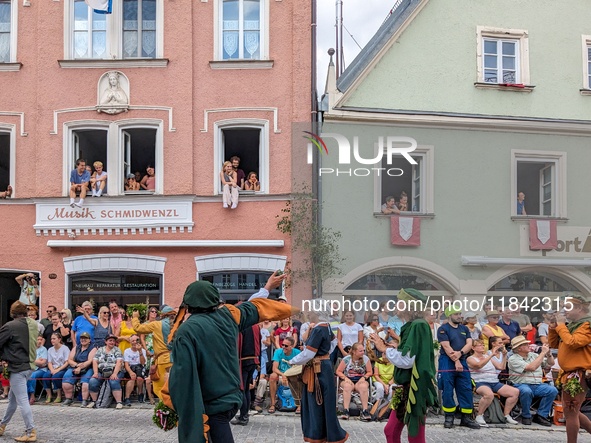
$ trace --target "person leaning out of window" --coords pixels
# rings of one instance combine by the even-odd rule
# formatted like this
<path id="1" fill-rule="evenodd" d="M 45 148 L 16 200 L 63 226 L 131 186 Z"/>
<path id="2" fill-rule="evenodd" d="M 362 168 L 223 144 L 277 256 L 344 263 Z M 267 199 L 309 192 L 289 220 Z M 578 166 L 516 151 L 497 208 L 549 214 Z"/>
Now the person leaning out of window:
<path id="1" fill-rule="evenodd" d="M 237 183 L 237 173 L 233 170 L 232 163 L 226 160 L 223 165 L 222 171 L 220 173 L 220 177 L 223 190 L 223 207 L 226 208 L 231 205 L 231 209 L 235 209 L 237 207 L 240 187 Z"/>
<path id="2" fill-rule="evenodd" d="M 247 179 L 244 183 L 244 190 L 251 191 L 260 191 L 260 183 L 258 180 L 257 174 L 254 172 L 250 172 L 247 177 Z"/>

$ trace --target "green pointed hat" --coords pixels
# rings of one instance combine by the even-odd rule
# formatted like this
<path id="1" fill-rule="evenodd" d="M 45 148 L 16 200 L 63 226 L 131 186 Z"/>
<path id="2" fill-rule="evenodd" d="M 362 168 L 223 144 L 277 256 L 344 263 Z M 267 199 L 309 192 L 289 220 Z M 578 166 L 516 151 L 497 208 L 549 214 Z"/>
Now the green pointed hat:
<path id="1" fill-rule="evenodd" d="M 412 288 L 407 288 L 409 289 L 401 289 L 398 295 L 398 299 L 401 300 L 407 301 L 414 300 L 419 300 L 423 302 L 427 302 L 427 297 L 423 295 L 420 291 L 417 290 Z"/>
<path id="2" fill-rule="evenodd" d="M 183 303 L 190 307 L 195 308 L 208 309 L 213 307 L 217 307 L 220 303 L 220 297 L 218 289 L 212 284 L 206 281 L 196 281 L 187 286 L 183 299 Z"/>

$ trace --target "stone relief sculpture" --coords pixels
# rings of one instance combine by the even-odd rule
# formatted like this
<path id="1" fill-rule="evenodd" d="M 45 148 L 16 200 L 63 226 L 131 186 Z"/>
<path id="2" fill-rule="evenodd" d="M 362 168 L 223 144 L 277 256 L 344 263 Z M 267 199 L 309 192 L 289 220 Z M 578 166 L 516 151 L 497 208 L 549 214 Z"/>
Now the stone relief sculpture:
<path id="1" fill-rule="evenodd" d="M 100 77 L 98 87 L 98 96 L 99 100 L 96 108 L 99 113 L 102 112 L 110 114 L 117 114 L 123 112 L 127 112 L 129 107 L 129 82 L 126 76 L 122 73 L 118 71 L 109 71 Z"/>

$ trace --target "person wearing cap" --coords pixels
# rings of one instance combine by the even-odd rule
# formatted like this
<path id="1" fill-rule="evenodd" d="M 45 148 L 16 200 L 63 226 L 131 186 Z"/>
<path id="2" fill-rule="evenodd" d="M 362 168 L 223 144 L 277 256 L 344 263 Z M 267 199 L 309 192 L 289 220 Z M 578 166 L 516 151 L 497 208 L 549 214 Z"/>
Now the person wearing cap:
<path id="1" fill-rule="evenodd" d="M 139 191 L 140 189 L 140 183 L 137 182 L 135 174 L 133 174 L 129 173 L 128 175 L 127 173 L 127 179 L 125 183 L 125 191 Z"/>
<path id="2" fill-rule="evenodd" d="M 121 386 L 121 381 L 124 377 L 123 364 L 123 354 L 117 344 L 118 337 L 110 333 L 105 339 L 105 345 L 97 350 L 93 359 L 93 374 L 88 385 L 92 402 L 87 405 L 87 408 L 96 408 L 95 403 L 97 400 L 100 389 L 105 379 L 110 385 L 113 396 L 117 402 L 116 409 L 123 409 Z"/>
<path id="3" fill-rule="evenodd" d="M 17 301 L 11 305 L 10 316 L 13 320 L 6 323 L 0 328 L 0 354 L 2 358 L 8 365 L 10 388 L 8 397 L 9 401 L 3 418 L 0 424 L 0 436 L 4 434 L 5 430 L 17 408 L 17 404 L 21 409 L 21 414 L 26 427 L 25 435 L 14 439 L 20 442 L 32 442 L 37 441 L 32 411 L 27 392 L 27 382 L 35 369 L 36 351 L 38 332 L 36 322 L 27 316 L 27 308 L 24 303 Z"/>
<path id="4" fill-rule="evenodd" d="M 439 327 L 437 335 L 438 340 L 441 345 L 439 360 L 439 373 L 438 380 L 439 388 L 442 392 L 442 408 L 445 414 L 444 428 L 452 428 L 454 423 L 454 415 L 457 407 L 454 398 L 454 390 L 458 399 L 460 410 L 462 414 L 460 425 L 473 429 L 480 429 L 480 425 L 472 419 L 473 405 L 472 384 L 469 369 L 466 361 L 468 354 L 472 348 L 472 340 L 469 328 L 462 324 L 462 318 L 461 311 L 450 304 L 445 310 L 445 314 L 448 318 L 448 322 Z"/>
<path id="5" fill-rule="evenodd" d="M 577 379 L 581 387 L 581 392 L 573 396 L 563 388 L 562 393 L 562 402 L 564 414 L 566 421 L 567 443 L 576 443 L 580 427 L 591 433 L 591 421 L 580 410 L 582 403 L 585 399 L 588 388 L 586 377 L 586 372 L 591 370 L 591 332 L 589 310 L 590 302 L 578 294 L 573 294 L 567 303 L 571 303 L 571 310 L 565 309 L 565 316 L 559 315 L 551 322 L 548 337 L 550 346 L 558 348 L 558 359 L 563 372 L 560 381 L 564 387 L 573 378 Z M 565 321 L 569 321 L 568 326 Z"/>
<path id="6" fill-rule="evenodd" d="M 218 289 L 208 281 L 195 281 L 188 286 L 172 332 L 172 355 L 174 363 L 171 368 L 168 383 L 161 392 L 164 403 L 179 413 L 178 436 L 180 443 L 205 443 L 205 434 L 209 428 L 211 442 L 234 443 L 230 422 L 242 403 L 241 381 L 237 347 L 239 333 L 264 320 L 279 320 L 291 316 L 291 306 L 267 299 L 269 291 L 281 285 L 286 276 L 274 273 L 260 291 L 238 306 L 226 304 L 220 306 L 220 297 Z M 192 314 L 182 325 L 186 310 Z"/>
<path id="7" fill-rule="evenodd" d="M 69 354 L 68 361 L 69 366 L 64 376 L 62 388 L 64 392 L 66 399 L 62 405 L 67 406 L 73 403 L 74 386 L 78 380 L 81 382 L 82 390 L 82 407 L 86 407 L 89 394 L 89 385 L 90 379 L 93 375 L 93 361 L 97 348 L 93 346 L 92 347 L 90 333 L 84 332 L 79 336 L 81 344 L 72 349 Z"/>
<path id="8" fill-rule="evenodd" d="M 152 343 L 154 355 L 152 361 L 152 365 L 156 365 L 156 368 L 158 376 L 158 380 L 151 380 L 153 392 L 157 396 L 161 398 L 161 390 L 165 382 L 165 375 L 172 364 L 170 358 L 170 350 L 168 349 L 169 337 L 177 311 L 170 307 L 165 305 L 160 314 L 160 320 L 150 322 L 141 324 L 138 311 L 134 311 L 132 315 L 132 325 L 133 329 L 136 333 L 145 335 L 152 334 Z"/>
<path id="9" fill-rule="evenodd" d="M 536 415 L 533 419 L 534 422 L 543 426 L 551 426 L 552 422 L 548 417 L 554 400 L 558 392 L 556 388 L 549 384 L 543 383 L 544 369 L 550 367 L 555 363 L 548 344 L 543 345 L 539 355 L 530 351 L 529 346 L 531 342 L 519 334 L 511 342 L 513 354 L 508 360 L 509 380 L 520 392 L 519 398 L 522 409 L 522 425 L 531 425 L 532 419 L 530 408 L 533 398 L 540 397 L 541 401 Z"/>
<path id="10" fill-rule="evenodd" d="M 373 334 L 369 337 L 378 350 L 386 354 L 387 358 L 395 366 L 394 378 L 398 384 L 402 385 L 402 400 L 391 414 L 384 431 L 388 443 L 400 442 L 401 433 L 406 425 L 408 429 L 409 443 L 425 443 L 425 421 L 428 407 L 438 407 L 438 395 L 435 383 L 435 361 L 432 341 L 424 339 L 431 336 L 430 327 L 424 318 L 427 299 L 420 291 L 411 288 L 401 290 L 398 295 L 397 308 L 399 317 L 406 322 L 401 330 L 398 348 L 389 347 L 377 334 Z"/>
<path id="11" fill-rule="evenodd" d="M 484 342 L 485 346 L 485 351 L 487 351 L 491 348 L 489 342 L 491 337 L 501 337 L 504 344 L 506 345 L 510 343 L 509 337 L 504 331 L 498 324 L 500 318 L 500 314 L 495 310 L 491 310 L 486 313 L 486 317 L 488 322 L 482 329 L 482 338 Z"/>
<path id="12" fill-rule="evenodd" d="M 477 318 L 477 314 L 473 312 L 466 312 L 463 317 L 464 317 L 464 325 L 469 329 L 472 340 L 480 340 L 482 332 L 478 324 Z"/>

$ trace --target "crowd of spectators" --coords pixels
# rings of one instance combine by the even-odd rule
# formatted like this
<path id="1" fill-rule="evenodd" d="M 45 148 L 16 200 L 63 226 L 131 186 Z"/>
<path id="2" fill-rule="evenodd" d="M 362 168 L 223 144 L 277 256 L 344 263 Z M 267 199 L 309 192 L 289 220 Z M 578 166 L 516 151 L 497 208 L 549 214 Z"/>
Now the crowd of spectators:
<path id="1" fill-rule="evenodd" d="M 236 156 L 232 156 L 229 161 L 225 161 L 222 166 L 222 170 L 220 173 L 220 179 L 222 187 L 223 199 L 223 207 L 234 209 L 238 206 L 239 194 L 240 190 L 247 191 L 260 191 L 261 185 L 256 172 L 252 171 L 245 175 L 244 171 L 239 168 L 240 162 L 240 158 Z"/>

